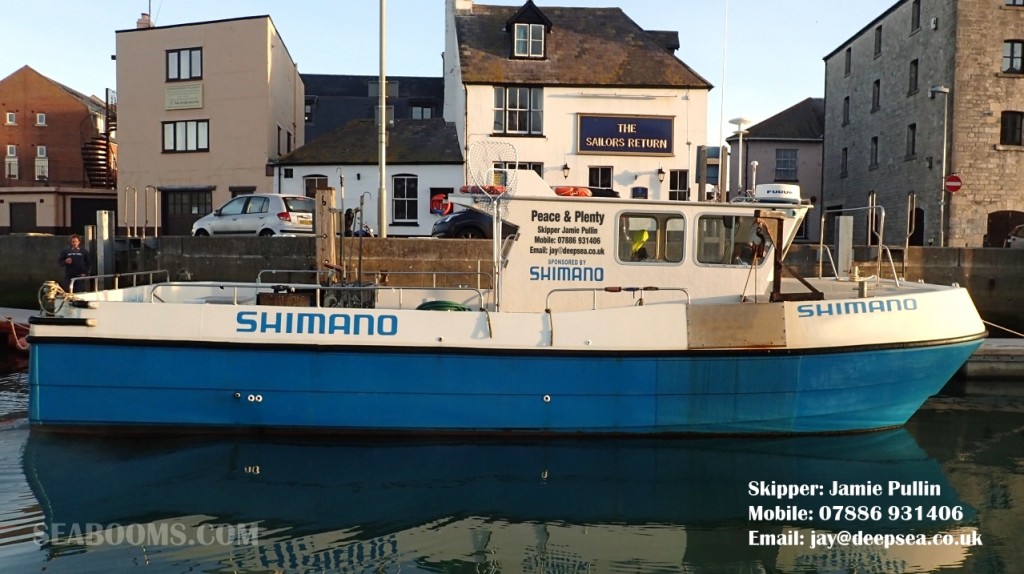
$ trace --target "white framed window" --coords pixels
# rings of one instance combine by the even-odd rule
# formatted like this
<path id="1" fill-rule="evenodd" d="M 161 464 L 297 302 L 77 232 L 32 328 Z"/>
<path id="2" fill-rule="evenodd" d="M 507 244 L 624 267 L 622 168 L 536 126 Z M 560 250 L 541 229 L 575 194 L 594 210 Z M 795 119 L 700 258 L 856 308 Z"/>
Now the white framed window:
<path id="1" fill-rule="evenodd" d="M 17 146 L 15 145 L 10 144 L 6 146 L 6 157 L 16 157 L 17 155 Z"/>
<path id="2" fill-rule="evenodd" d="M 16 112 L 6 112 L 5 117 L 5 125 L 16 125 Z"/>
<path id="3" fill-rule="evenodd" d="M 543 88 L 511 87 L 494 87 L 494 133 L 516 134 L 523 135 L 543 135 Z"/>
<path id="4" fill-rule="evenodd" d="M 163 151 L 167 153 L 190 152 L 209 151 L 209 120 L 188 120 L 190 121 L 163 122 Z"/>
<path id="5" fill-rule="evenodd" d="M 588 186 L 593 188 L 612 189 L 612 174 L 613 168 L 610 166 L 593 166 L 589 168 Z"/>
<path id="6" fill-rule="evenodd" d="M 798 149 L 776 149 L 775 181 L 786 181 L 793 182 L 798 181 L 797 165 L 798 163 Z"/>
<path id="7" fill-rule="evenodd" d="M 536 24 L 516 23 L 514 29 L 515 34 L 514 51 L 515 57 L 538 58 L 544 58 L 544 39 L 545 27 L 541 24 Z"/>
<path id="8" fill-rule="evenodd" d="M 46 158 L 47 156 L 47 147 L 43 145 L 39 145 L 38 147 L 37 145 L 37 156 L 35 157 L 42 158 Z"/>
<path id="9" fill-rule="evenodd" d="M 46 181 L 48 178 L 48 159 L 44 157 L 37 157 L 35 161 L 35 180 L 40 181 Z"/>
<path id="10" fill-rule="evenodd" d="M 668 199 L 672 201 L 685 201 L 689 200 L 689 177 L 688 170 L 669 170 L 669 195 Z"/>
<path id="11" fill-rule="evenodd" d="M 43 126 L 47 125 L 46 120 L 46 114 L 44 113 L 36 113 L 36 120 L 35 125 L 38 126 Z"/>
<path id="12" fill-rule="evenodd" d="M 6 157 L 4 163 L 5 167 L 4 172 L 6 178 L 11 179 L 19 179 L 18 161 L 16 157 Z"/>
<path id="13" fill-rule="evenodd" d="M 197 47 L 177 50 L 168 50 L 166 53 L 167 58 L 166 63 L 166 81 L 187 81 L 191 80 L 202 79 L 203 75 L 202 66 L 202 48 Z"/>
<path id="14" fill-rule="evenodd" d="M 392 181 L 393 187 L 393 220 L 396 222 L 416 222 L 418 218 L 418 176 L 411 174 L 400 174 L 393 177 Z"/>

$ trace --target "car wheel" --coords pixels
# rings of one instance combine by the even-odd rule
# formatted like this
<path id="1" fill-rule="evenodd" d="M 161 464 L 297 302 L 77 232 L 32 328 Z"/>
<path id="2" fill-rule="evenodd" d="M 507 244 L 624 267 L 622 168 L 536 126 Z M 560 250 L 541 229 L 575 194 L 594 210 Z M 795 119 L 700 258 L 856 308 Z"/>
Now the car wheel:
<path id="1" fill-rule="evenodd" d="M 197 237 L 209 236 L 209 233 L 204 229 L 200 228 L 195 231 L 193 235 Z"/>
<path id="2" fill-rule="evenodd" d="M 474 227 L 466 227 L 459 231 L 456 235 L 457 238 L 470 239 L 475 239 L 484 238 L 483 232 L 479 229 Z"/>
<path id="3" fill-rule="evenodd" d="M 273 230 L 268 229 L 264 229 L 259 232 L 259 236 L 264 237 L 273 236 L 274 234 Z"/>

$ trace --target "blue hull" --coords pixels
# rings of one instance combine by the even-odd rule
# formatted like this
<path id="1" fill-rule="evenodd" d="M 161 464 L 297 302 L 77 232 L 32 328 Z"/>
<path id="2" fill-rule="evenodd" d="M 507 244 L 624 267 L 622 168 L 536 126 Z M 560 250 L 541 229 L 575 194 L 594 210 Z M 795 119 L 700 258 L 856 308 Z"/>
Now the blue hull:
<path id="1" fill-rule="evenodd" d="M 179 347 L 76 343 L 41 339 L 33 345 L 30 373 L 30 421 L 37 426 L 96 428 L 108 426 L 174 428 L 269 429 L 303 431 L 375 432 L 682 433 L 822 433 L 867 430 L 903 425 L 928 397 L 937 393 L 981 343 L 981 339 L 930 346 L 800 353 L 763 351 L 607 356 L 565 353 L 462 353 L 374 348 L 291 349 L 282 347 Z"/>

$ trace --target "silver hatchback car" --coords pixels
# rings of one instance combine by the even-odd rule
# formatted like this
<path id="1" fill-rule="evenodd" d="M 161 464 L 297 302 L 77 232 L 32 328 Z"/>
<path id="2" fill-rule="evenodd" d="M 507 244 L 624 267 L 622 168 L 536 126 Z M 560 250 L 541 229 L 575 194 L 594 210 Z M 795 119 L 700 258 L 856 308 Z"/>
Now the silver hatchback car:
<path id="1" fill-rule="evenodd" d="M 196 221 L 192 228 L 192 235 L 197 236 L 232 235 L 256 235 L 263 236 L 286 235 L 313 235 L 313 224 L 314 200 L 305 196 L 269 194 L 252 194 L 235 197 L 218 209 Z"/>
<path id="2" fill-rule="evenodd" d="M 1012 229 L 1007 238 L 1006 246 L 1010 248 L 1020 249 L 1024 248 L 1024 225 L 1018 225 Z"/>

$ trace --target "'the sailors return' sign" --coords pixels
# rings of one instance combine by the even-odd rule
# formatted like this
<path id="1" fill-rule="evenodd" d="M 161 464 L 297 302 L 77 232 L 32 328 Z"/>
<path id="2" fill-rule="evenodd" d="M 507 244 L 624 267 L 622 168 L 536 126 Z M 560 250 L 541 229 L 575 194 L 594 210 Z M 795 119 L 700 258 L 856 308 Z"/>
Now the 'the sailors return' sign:
<path id="1" fill-rule="evenodd" d="M 579 114 L 578 119 L 578 154 L 596 153 L 607 154 L 654 155 L 673 156 L 673 118 L 653 116 L 624 116 Z"/>

